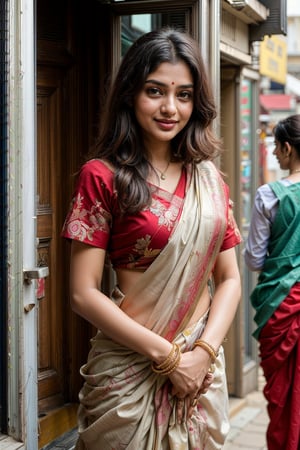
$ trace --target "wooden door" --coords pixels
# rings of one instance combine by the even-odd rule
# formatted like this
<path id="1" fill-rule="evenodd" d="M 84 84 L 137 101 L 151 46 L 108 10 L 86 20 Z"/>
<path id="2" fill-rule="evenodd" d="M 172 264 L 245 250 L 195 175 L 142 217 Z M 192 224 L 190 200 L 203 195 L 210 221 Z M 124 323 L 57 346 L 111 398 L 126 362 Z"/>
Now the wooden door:
<path id="1" fill-rule="evenodd" d="M 38 287 L 38 400 L 39 422 L 39 449 L 76 425 L 77 397 L 80 384 L 79 367 L 85 357 L 79 353 L 84 344 L 88 350 L 88 338 L 83 336 L 80 330 L 85 324 L 78 325 L 78 340 L 82 340 L 82 347 L 74 338 L 75 334 L 73 330 L 78 321 L 69 307 L 67 258 L 67 248 L 60 235 L 66 209 L 71 196 L 73 182 L 71 175 L 75 170 L 80 157 L 76 143 L 80 144 L 84 132 L 84 126 L 79 127 L 77 122 L 80 118 L 78 112 L 80 91 L 76 74 L 78 70 L 78 63 L 74 56 L 71 43 L 76 31 L 72 26 L 74 16 L 66 1 L 55 0 L 51 3 L 44 0 L 38 0 L 37 5 L 37 180 L 36 188 L 37 216 L 37 264 L 41 266 L 45 265 L 49 267 L 49 276 Z"/>
<path id="2" fill-rule="evenodd" d="M 37 295 L 39 299 L 38 308 L 38 394 L 40 425 L 40 433 L 39 442 L 41 447 L 58 435 L 75 425 L 76 405 L 66 405 L 67 397 L 65 390 L 67 367 L 65 359 L 66 349 L 64 343 L 68 341 L 68 321 L 65 316 L 69 312 L 62 298 L 65 290 L 62 275 L 62 258 L 59 243 L 59 231 L 62 220 L 60 214 L 62 199 L 62 189 L 63 177 L 61 156 L 64 149 L 62 110 L 63 102 L 63 81 L 65 74 L 65 68 L 39 66 L 37 74 L 37 208 L 37 264 L 41 266 L 45 265 L 49 267 L 49 277 L 45 279 L 45 285 L 41 279 Z M 55 420 L 59 414 L 61 420 Z"/>
<path id="3" fill-rule="evenodd" d="M 70 244 L 60 237 L 63 223 L 73 191 L 75 175 L 84 159 L 97 132 L 105 81 L 110 70 L 111 61 L 108 42 L 110 22 L 106 8 L 96 0 L 51 0 L 37 0 L 37 183 L 36 187 L 37 215 L 37 265 L 49 267 L 49 275 L 45 281 L 45 286 L 41 281 L 37 293 L 39 298 L 38 307 L 38 393 L 39 419 L 39 449 L 77 424 L 78 393 L 83 381 L 79 373 L 80 366 L 85 362 L 90 346 L 89 340 L 96 330 L 72 312 L 69 303 L 69 284 L 68 279 Z"/>

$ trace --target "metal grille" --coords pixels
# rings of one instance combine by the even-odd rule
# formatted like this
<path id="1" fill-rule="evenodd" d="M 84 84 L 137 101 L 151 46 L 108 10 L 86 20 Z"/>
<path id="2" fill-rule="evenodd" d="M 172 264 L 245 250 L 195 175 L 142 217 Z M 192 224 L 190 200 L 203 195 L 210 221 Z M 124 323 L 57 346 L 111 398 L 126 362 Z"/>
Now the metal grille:
<path id="1" fill-rule="evenodd" d="M 267 20 L 256 25 L 250 25 L 250 41 L 259 41 L 263 40 L 264 36 L 278 34 L 287 35 L 287 0 L 260 0 L 261 3 L 269 9 L 269 15 Z"/>
<path id="2" fill-rule="evenodd" d="M 1 376 L 0 391 L 0 431 L 5 433 L 7 430 L 7 366 L 6 352 L 7 332 L 7 216 L 8 212 L 7 197 L 7 179 L 8 169 L 7 171 L 8 151 L 8 55 L 8 14 L 9 0 L 0 0 L 0 372 Z"/>

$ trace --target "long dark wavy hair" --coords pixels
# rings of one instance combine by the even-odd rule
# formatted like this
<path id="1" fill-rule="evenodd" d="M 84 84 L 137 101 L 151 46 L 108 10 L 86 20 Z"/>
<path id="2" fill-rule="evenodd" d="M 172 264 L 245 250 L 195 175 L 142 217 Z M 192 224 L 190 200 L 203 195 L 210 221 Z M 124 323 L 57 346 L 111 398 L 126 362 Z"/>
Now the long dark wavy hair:
<path id="1" fill-rule="evenodd" d="M 221 148 L 220 141 L 214 134 L 212 128 L 212 122 L 216 115 L 216 108 L 211 88 L 197 42 L 185 32 L 169 28 L 165 28 L 142 35 L 129 49 L 123 59 L 110 89 L 101 123 L 100 135 L 90 157 L 106 160 L 115 167 L 115 187 L 117 191 L 121 212 L 126 213 L 136 213 L 151 203 L 151 194 L 149 186 L 146 182 L 151 166 L 147 159 L 147 154 L 139 124 L 136 119 L 133 105 L 135 96 L 142 90 L 149 74 L 155 71 L 160 64 L 164 62 L 175 63 L 179 61 L 185 62 L 191 71 L 194 85 L 193 112 L 188 123 L 171 142 L 173 160 L 181 161 L 185 164 L 194 164 L 204 160 L 213 159 L 219 155 Z"/>
<path id="2" fill-rule="evenodd" d="M 273 129 L 274 138 L 283 145 L 286 141 L 292 146 L 293 146 L 297 153 L 299 159 L 300 157 L 300 114 L 296 114 L 288 117 L 278 122 Z"/>

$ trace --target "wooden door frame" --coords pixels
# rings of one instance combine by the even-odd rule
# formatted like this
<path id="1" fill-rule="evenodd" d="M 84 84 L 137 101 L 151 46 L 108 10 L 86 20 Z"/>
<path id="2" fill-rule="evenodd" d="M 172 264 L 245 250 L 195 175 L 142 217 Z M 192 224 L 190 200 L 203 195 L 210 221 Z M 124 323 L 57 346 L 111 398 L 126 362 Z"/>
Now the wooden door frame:
<path id="1" fill-rule="evenodd" d="M 112 69 L 113 71 L 118 65 L 120 60 L 121 50 L 121 32 L 120 19 L 122 15 L 141 14 L 151 14 L 178 11 L 185 11 L 186 30 L 190 32 L 194 37 L 195 39 L 199 39 L 199 0 L 187 0 L 183 2 L 182 0 L 151 0 L 149 1 L 130 1 L 113 3 L 106 5 L 106 9 L 110 17 L 111 30 L 110 37 L 111 37 L 110 42 Z"/>

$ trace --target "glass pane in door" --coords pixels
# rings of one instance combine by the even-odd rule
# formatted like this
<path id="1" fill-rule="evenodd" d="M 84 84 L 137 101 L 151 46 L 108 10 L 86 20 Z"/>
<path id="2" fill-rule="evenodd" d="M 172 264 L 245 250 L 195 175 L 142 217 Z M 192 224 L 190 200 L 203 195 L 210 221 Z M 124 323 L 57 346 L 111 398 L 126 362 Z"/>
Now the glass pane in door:
<path id="1" fill-rule="evenodd" d="M 122 50 L 122 57 L 128 49 L 137 38 L 143 34 L 156 29 L 169 25 L 183 30 L 186 29 L 186 13 L 183 11 L 172 11 L 174 12 L 166 13 L 142 14 L 125 15 L 121 17 L 121 28 Z"/>

